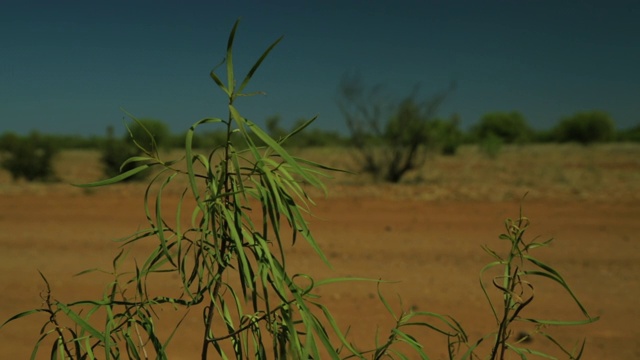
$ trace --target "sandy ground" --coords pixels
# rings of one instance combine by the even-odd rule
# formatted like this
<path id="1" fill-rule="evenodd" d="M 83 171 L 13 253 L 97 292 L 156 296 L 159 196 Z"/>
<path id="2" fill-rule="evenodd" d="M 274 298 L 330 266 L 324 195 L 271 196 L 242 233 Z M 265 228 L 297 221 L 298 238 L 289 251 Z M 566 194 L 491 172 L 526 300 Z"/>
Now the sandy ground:
<path id="1" fill-rule="evenodd" d="M 504 219 L 518 217 L 522 188 L 531 188 L 531 196 L 524 201 L 524 214 L 532 221 L 527 237 L 556 238 L 550 248 L 540 250 L 537 256 L 558 269 L 592 315 L 602 317 L 595 324 L 557 331 L 558 338 L 568 344 L 587 338 L 585 359 L 640 359 L 640 330 L 635 322 L 640 318 L 638 306 L 640 263 L 639 259 L 640 207 L 635 184 L 628 183 L 639 176 L 638 164 L 626 159 L 623 173 L 600 172 L 600 185 L 585 185 L 572 178 L 571 188 L 556 190 L 552 196 L 544 196 L 543 188 L 516 182 L 500 196 L 464 196 L 440 185 L 436 175 L 422 184 L 386 185 L 356 185 L 343 180 L 331 185 L 328 198 L 319 198 L 311 224 L 312 231 L 334 267 L 328 269 L 303 242 L 288 251 L 290 271 L 308 273 L 319 279 L 340 276 L 365 277 L 399 282 L 384 284 L 380 289 L 398 312 L 401 308 L 399 296 L 405 309 L 451 314 L 463 325 L 472 341 L 494 328 L 495 323 L 479 286 L 478 273 L 484 265 L 492 260 L 480 247 L 485 244 L 498 251 L 505 251 L 505 242 L 497 239 L 504 229 Z M 43 272 L 51 284 L 55 297 L 63 301 L 100 297 L 109 278 L 98 274 L 73 277 L 76 272 L 95 267 L 109 269 L 118 246 L 109 240 L 127 235 L 145 225 L 140 187 L 120 187 L 83 191 L 61 184 L 45 185 L 4 183 L 0 188 L 0 254 L 1 278 L 0 320 L 4 320 L 15 313 L 40 306 L 44 285 L 36 270 Z M 321 299 L 331 310 L 343 328 L 351 325 L 350 338 L 363 348 L 372 343 L 378 327 L 384 339 L 393 321 L 377 298 L 375 283 L 358 282 L 320 288 Z M 0 330 L 0 359 L 28 359 L 46 317 L 37 315 L 27 319 L 12 323 Z M 534 278 L 537 293 L 529 314 L 545 318 L 580 319 L 580 312 L 560 288 Z M 202 328 L 199 313 L 185 320 L 183 331 L 172 342 L 172 359 L 197 359 Z M 446 348 L 440 337 L 435 343 L 425 336 L 428 353 L 441 359 Z M 545 340 L 535 336 L 530 346 L 548 350 Z M 605 184 L 620 183 L 607 197 Z M 46 343 L 39 358 L 47 358 L 50 343 Z M 442 169 L 464 165 L 448 164 L 444 158 Z M 477 190 L 488 186 L 487 182 L 477 184 Z M 174 196 L 167 199 L 168 206 L 176 200 Z"/>

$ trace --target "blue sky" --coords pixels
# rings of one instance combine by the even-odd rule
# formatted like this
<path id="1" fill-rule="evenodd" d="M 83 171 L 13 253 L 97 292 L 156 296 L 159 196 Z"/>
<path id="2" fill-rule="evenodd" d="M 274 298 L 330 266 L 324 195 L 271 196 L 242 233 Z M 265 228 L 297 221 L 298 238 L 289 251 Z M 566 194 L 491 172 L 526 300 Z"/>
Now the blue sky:
<path id="1" fill-rule="evenodd" d="M 640 1 L 559 1 L 555 0 L 451 1 L 355 1 L 183 1 L 26 1 L 2 1 L 0 16 L 0 131 L 103 135 L 109 124 L 124 132 L 122 108 L 140 118 L 154 118 L 166 121 L 174 132 L 183 131 L 202 117 L 226 117 L 224 97 L 207 74 L 223 58 L 229 30 L 238 17 L 242 18 L 236 40 L 235 63 L 243 73 L 273 40 L 285 36 L 255 77 L 249 90 L 265 90 L 268 95 L 240 100 L 237 104 L 242 114 L 260 124 L 271 115 L 280 114 L 286 126 L 298 119 L 320 115 L 315 127 L 345 131 L 344 121 L 336 104 L 340 79 L 347 72 L 359 72 L 367 84 L 386 84 L 389 93 L 399 97 L 410 93 L 415 84 L 421 84 L 421 96 L 428 96 L 456 81 L 457 87 L 440 112 L 443 117 L 458 113 L 465 128 L 476 123 L 483 114 L 493 111 L 520 111 L 535 128 L 551 128 L 561 117 L 585 110 L 598 109 L 611 113 L 619 128 L 640 125 Z"/>

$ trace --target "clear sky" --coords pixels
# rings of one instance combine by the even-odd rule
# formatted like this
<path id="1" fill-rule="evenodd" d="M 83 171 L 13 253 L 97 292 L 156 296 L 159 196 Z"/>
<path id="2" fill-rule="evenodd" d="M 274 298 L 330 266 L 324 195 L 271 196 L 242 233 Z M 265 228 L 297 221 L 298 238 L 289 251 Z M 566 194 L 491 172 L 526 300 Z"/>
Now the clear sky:
<path id="1" fill-rule="evenodd" d="M 415 84 L 421 84 L 421 94 L 426 97 L 456 81 L 457 88 L 441 111 L 442 117 L 458 113 L 465 128 L 477 122 L 483 114 L 493 111 L 520 111 L 535 128 L 551 128 L 561 117 L 583 110 L 599 109 L 611 114 L 620 129 L 640 124 L 640 1 L 477 0 L 465 1 L 350 0 L 286 1 L 120 1 L 30 1 L 4 0 L 0 6 L 0 131 L 28 132 L 32 130 L 61 134 L 103 135 L 110 124 L 123 131 L 121 107 L 139 118 L 154 118 L 166 121 L 174 132 L 183 131 L 202 117 L 226 117 L 224 98 L 207 73 L 223 59 L 228 33 L 237 17 L 242 18 L 236 40 L 235 62 L 243 74 L 272 41 L 284 34 L 284 38 L 255 77 L 250 90 L 266 90 L 267 96 L 241 100 L 237 104 L 242 114 L 260 124 L 271 115 L 280 114 L 286 125 L 319 114 L 317 127 L 345 131 L 344 122 L 336 104 L 340 77 L 347 72 L 359 72 L 368 84 L 385 84 L 392 95 L 408 95 Z"/>

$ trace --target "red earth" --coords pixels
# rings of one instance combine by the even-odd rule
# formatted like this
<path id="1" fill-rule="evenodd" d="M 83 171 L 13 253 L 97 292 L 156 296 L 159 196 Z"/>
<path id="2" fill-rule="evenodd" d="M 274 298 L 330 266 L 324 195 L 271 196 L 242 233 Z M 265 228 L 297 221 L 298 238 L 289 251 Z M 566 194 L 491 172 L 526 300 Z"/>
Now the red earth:
<path id="1" fill-rule="evenodd" d="M 307 245 L 301 242 L 288 251 L 290 271 L 308 273 L 319 279 L 340 276 L 364 277 L 399 282 L 383 284 L 380 289 L 397 311 L 401 311 L 400 296 L 404 308 L 450 314 L 462 324 L 473 341 L 496 326 L 479 285 L 478 272 L 491 259 L 480 247 L 485 244 L 498 251 L 505 251 L 506 242 L 497 239 L 504 229 L 504 219 L 518 217 L 520 201 L 427 201 L 382 194 L 374 195 L 353 186 L 341 185 L 327 198 L 320 198 L 313 210 L 316 217 L 311 219 L 312 232 L 331 262 L 333 270 L 324 265 Z M 90 191 L 33 191 L 3 194 L 0 201 L 1 257 L 2 275 L 0 282 L 3 294 L 0 306 L 0 320 L 19 312 L 41 306 L 44 284 L 37 271 L 41 271 L 50 282 L 54 296 L 62 301 L 101 296 L 109 278 L 98 274 L 71 276 L 87 268 L 111 269 L 111 259 L 117 252 L 117 245 L 109 240 L 127 235 L 145 225 L 141 193 L 119 188 Z M 597 323 L 558 331 L 558 338 L 568 344 L 587 338 L 585 359 L 632 359 L 640 357 L 640 330 L 635 321 L 640 318 L 638 277 L 640 266 L 637 235 L 640 231 L 640 207 L 637 202 L 568 201 L 539 200 L 523 201 L 523 213 L 532 220 L 527 237 L 556 238 L 549 248 L 540 250 L 537 256 L 560 271 L 592 316 L 602 317 Z M 350 338 L 361 347 L 372 343 L 378 326 L 384 340 L 393 320 L 377 298 L 375 283 L 356 282 L 346 285 L 332 285 L 320 289 L 321 299 L 344 328 L 351 324 Z M 0 359 L 28 359 L 46 316 L 35 315 L 9 324 L 0 330 Z M 534 279 L 537 291 L 530 315 L 581 320 L 581 313 L 559 286 L 550 286 L 546 281 Z M 172 359 L 198 359 L 202 327 L 198 315 L 189 318 L 171 346 Z M 434 358 L 444 358 L 445 344 L 441 340 L 425 345 Z M 531 347 L 549 348 L 543 338 L 534 336 Z M 51 344 L 47 342 L 38 358 L 45 358 Z M 175 202 L 176 196 L 166 200 L 169 206 Z"/>
<path id="2" fill-rule="evenodd" d="M 559 270 L 590 314 L 601 319 L 590 325 L 551 330 L 564 345 L 587 339 L 584 359 L 640 359 L 640 311 L 638 306 L 640 270 L 640 145 L 615 144 L 590 147 L 571 145 L 538 145 L 506 147 L 496 159 L 488 158 L 471 146 L 463 147 L 455 157 L 438 156 L 429 160 L 428 166 L 411 174 L 402 185 L 381 185 L 359 176 L 339 174 L 328 183 L 329 197 L 317 196 L 310 223 L 311 231 L 333 266 L 328 268 L 305 242 L 300 242 L 287 251 L 289 271 L 307 273 L 318 279 L 347 276 L 386 280 L 380 289 L 396 312 L 412 309 L 452 315 L 462 324 L 472 342 L 497 327 L 480 286 L 479 271 L 493 259 L 480 247 L 485 244 L 503 255 L 508 242 L 497 238 L 504 230 L 505 218 L 518 218 L 521 203 L 524 215 L 532 221 L 525 238 L 556 239 L 548 248 L 534 250 L 533 255 Z M 0 273 L 0 322 L 21 311 L 40 307 L 45 286 L 37 270 L 48 278 L 55 298 L 64 302 L 101 298 L 111 277 L 95 273 L 76 277 L 72 275 L 88 268 L 112 269 L 111 260 L 120 250 L 114 240 L 147 226 L 143 206 L 144 183 L 83 190 L 64 184 L 70 182 L 85 182 L 102 177 L 97 152 L 69 151 L 59 157 L 55 167 L 63 183 L 53 184 L 14 183 L 6 172 L 0 172 Z M 349 338 L 361 348 L 371 346 L 378 328 L 380 341 L 385 340 L 394 320 L 378 299 L 375 282 L 352 282 L 319 288 L 320 299 L 331 311 L 343 330 L 350 326 Z M 535 297 L 523 316 L 577 320 L 585 318 L 561 287 L 534 277 Z M 47 317 L 39 314 L 10 323 L 0 330 L 0 359 L 28 359 Z M 170 345 L 170 359 L 199 359 L 202 324 L 199 310 L 191 313 Z M 351 168 L 344 152 L 321 148 L 301 155 L 336 167 Z M 430 337 L 420 330 L 415 332 L 433 359 L 444 358 L 446 347 L 443 337 Z M 165 310 L 156 322 L 169 330 L 175 324 L 173 310 Z M 531 348 L 549 350 L 548 341 L 534 333 Z M 168 212 L 176 202 L 179 192 L 173 192 L 164 200 Z M 41 348 L 38 358 L 48 358 L 52 337 Z M 144 246 L 133 250 L 128 259 L 143 259 Z"/>

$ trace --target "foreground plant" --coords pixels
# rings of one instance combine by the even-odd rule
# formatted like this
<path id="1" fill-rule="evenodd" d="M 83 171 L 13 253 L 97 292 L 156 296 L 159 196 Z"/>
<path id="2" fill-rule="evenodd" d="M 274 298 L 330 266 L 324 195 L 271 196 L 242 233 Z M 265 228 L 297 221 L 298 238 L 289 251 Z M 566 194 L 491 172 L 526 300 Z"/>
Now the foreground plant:
<path id="1" fill-rule="evenodd" d="M 581 359 L 586 340 L 570 349 L 556 340 L 548 329 L 556 327 L 586 325 L 599 319 L 590 315 L 558 271 L 546 263 L 531 255 L 533 249 L 549 246 L 553 239 L 540 242 L 533 240 L 527 241 L 523 238 L 531 221 L 520 213 L 516 220 L 509 219 L 505 221 L 506 232 L 498 238 L 508 242 L 508 250 L 504 256 L 486 246 L 482 248 L 495 259 L 481 270 L 480 285 L 489 304 L 496 323 L 497 329 L 478 340 L 462 358 L 472 358 L 478 345 L 485 341 L 491 343 L 489 359 L 505 359 L 508 352 L 513 352 L 523 359 L 529 354 L 551 359 L 557 358 L 528 346 L 532 337 L 541 338 L 550 342 L 564 355 L 571 359 Z M 563 288 L 583 315 L 585 319 L 575 320 L 544 319 L 527 317 L 526 312 L 534 300 L 535 288 L 533 281 L 536 277 L 553 282 Z M 497 304 L 492 300 L 485 282 L 487 278 L 491 278 L 491 284 L 501 296 L 502 302 Z M 532 331 L 515 333 L 513 329 L 516 323 L 533 326 Z M 497 269 L 502 275 L 490 276 L 489 272 Z"/>
<path id="2" fill-rule="evenodd" d="M 310 124 L 313 119 L 276 141 L 237 110 L 234 100 L 247 94 L 243 92 L 255 72 L 280 39 L 266 50 L 238 85 L 234 73 L 232 50 L 237 26 L 236 22 L 228 40 L 226 58 L 226 83 L 212 70 L 211 77 L 228 98 L 228 118 L 204 118 L 191 126 L 185 137 L 185 157 L 170 161 L 161 160 L 152 136 L 150 143 L 135 142 L 144 155 L 130 157 L 121 167 L 133 164 L 133 168 L 110 179 L 80 186 L 89 187 L 112 185 L 151 169 L 157 169 L 144 192 L 144 209 L 149 226 L 121 240 L 123 249 L 113 260 L 112 270 L 99 270 L 113 277 L 101 299 L 64 303 L 54 298 L 47 279 L 42 275 L 46 286 L 42 307 L 15 315 L 2 325 L 30 315 L 44 313 L 47 317 L 30 358 L 35 358 L 46 340 L 52 340 L 49 352 L 52 359 L 167 359 L 170 342 L 190 312 L 198 312 L 204 326 L 201 338 L 200 358 L 245 359 L 408 358 L 408 352 L 428 360 L 427 350 L 418 339 L 428 330 L 446 337 L 448 358 L 477 359 L 478 345 L 490 335 L 471 345 L 463 329 L 453 318 L 429 312 L 395 311 L 379 290 L 380 300 L 396 321 L 387 337 L 377 338 L 374 348 L 362 350 L 353 345 L 315 291 L 320 286 L 351 279 L 333 279 L 318 281 L 305 274 L 291 274 L 287 270 L 284 248 L 289 241 L 293 244 L 302 239 L 328 264 L 327 260 L 310 232 L 305 216 L 313 202 L 305 189 L 309 186 L 324 190 L 320 177 L 330 168 L 290 155 L 282 144 Z M 522 279 L 527 275 L 548 277 L 562 284 L 573 295 L 559 275 L 551 268 L 528 255 L 529 250 L 542 244 L 522 242 L 524 228 L 520 222 L 508 227 L 512 247 L 508 257 L 502 258 L 487 248 L 497 260 L 484 269 L 505 265 L 505 275 L 493 284 L 504 294 L 503 316 L 492 306 L 499 327 L 490 359 L 503 358 L 507 349 L 523 355 L 539 353 L 514 346 L 510 341 L 510 326 L 531 299 L 517 292 L 530 285 Z M 206 153 L 198 153 L 193 147 L 194 134 L 200 126 L 219 126 L 225 129 L 226 140 Z M 128 249 L 143 240 L 155 246 L 145 259 L 129 265 L 125 262 Z M 173 309 L 183 317 L 171 330 L 158 315 L 162 309 Z M 166 215 L 165 194 L 177 186 L 180 196 L 174 213 Z M 527 260 L 543 270 L 524 270 L 517 262 Z M 556 323 L 535 320 L 536 324 L 551 325 Z"/>
<path id="3" fill-rule="evenodd" d="M 159 168 L 145 192 L 145 210 L 149 226 L 122 240 L 125 248 L 142 240 L 156 239 L 156 249 L 131 271 L 120 271 L 123 251 L 113 261 L 113 280 L 104 298 L 65 304 L 52 298 L 48 284 L 43 308 L 19 314 L 9 321 L 34 313 L 46 313 L 49 318 L 34 349 L 34 356 L 47 336 L 55 338 L 50 354 L 56 358 L 113 358 L 165 358 L 173 333 L 161 340 L 155 321 L 158 307 L 167 306 L 183 310 L 200 309 L 204 323 L 201 356 L 205 360 L 213 351 L 223 358 L 285 358 L 289 352 L 303 358 L 320 358 L 320 349 L 333 357 L 337 355 L 328 334 L 312 309 L 324 310 L 313 302 L 312 290 L 320 284 L 304 274 L 287 274 L 283 247 L 286 241 L 284 227 L 291 227 L 289 242 L 303 239 L 326 261 L 308 227 L 303 215 L 311 201 L 302 184 L 324 189 L 319 180 L 321 165 L 293 157 L 282 146 L 283 139 L 277 142 L 252 122 L 241 115 L 234 103 L 238 97 L 250 95 L 243 92 L 264 59 L 280 40 L 273 43 L 259 58 L 241 82 L 237 83 L 232 60 L 236 23 L 229 37 L 226 58 L 226 85 L 213 70 L 210 76 L 228 98 L 228 118 L 205 118 L 192 125 L 185 137 L 185 158 L 166 162 L 160 158 L 153 140 L 148 146 L 135 142 L 145 155 L 130 157 L 123 165 L 136 164 L 134 168 L 110 179 L 80 186 L 87 187 L 111 185 L 125 180 L 151 168 Z M 195 130 L 204 125 L 216 125 L 225 128 L 226 140 L 207 153 L 197 153 L 192 146 Z M 166 216 L 163 209 L 163 193 L 182 176 L 188 185 L 182 192 L 175 215 Z M 159 293 L 157 283 L 168 281 L 167 274 L 176 274 L 175 291 L 170 295 Z M 301 125 L 294 133 L 306 127 L 312 120 Z M 194 204 L 192 209 L 186 210 L 186 203 Z M 185 222 L 185 212 L 190 220 Z"/>

